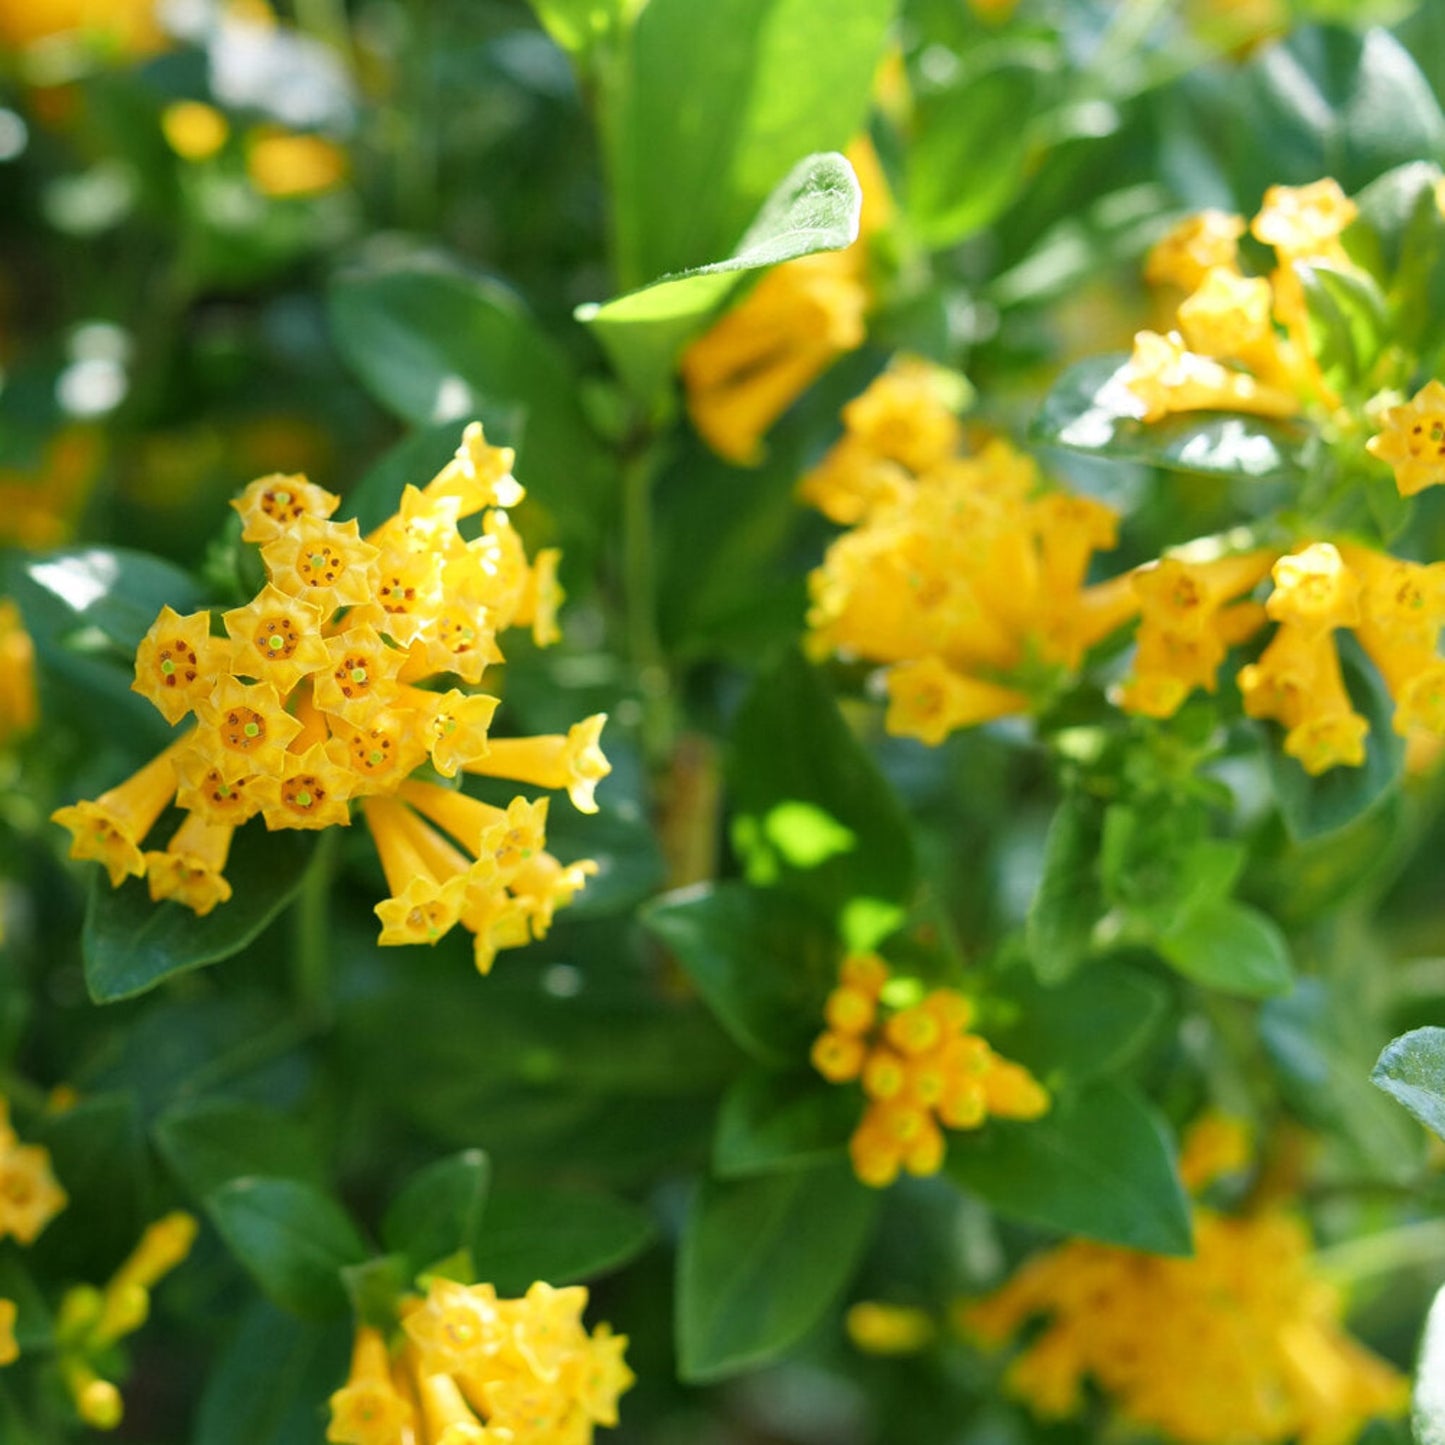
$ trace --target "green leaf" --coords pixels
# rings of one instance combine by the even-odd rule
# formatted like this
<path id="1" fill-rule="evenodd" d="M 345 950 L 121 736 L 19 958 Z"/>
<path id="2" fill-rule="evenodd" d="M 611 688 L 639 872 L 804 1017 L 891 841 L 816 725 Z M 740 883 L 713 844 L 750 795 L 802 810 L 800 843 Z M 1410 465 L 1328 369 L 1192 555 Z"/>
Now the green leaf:
<path id="1" fill-rule="evenodd" d="M 734 804 L 733 840 L 752 883 L 797 891 L 836 920 L 849 948 L 870 949 L 898 925 L 917 876 L 909 824 L 895 795 L 844 720 L 820 674 L 793 651 L 762 673 L 734 721 L 727 772 Z"/>
<path id="2" fill-rule="evenodd" d="M 153 1137 L 160 1154 L 194 1199 L 199 1200 L 233 1179 L 246 1176 L 289 1178 L 320 1186 L 325 1180 L 315 1141 L 298 1123 L 283 1114 L 232 1098 L 216 1096 L 173 1105 L 153 1126 Z"/>
<path id="3" fill-rule="evenodd" d="M 591 52 L 620 28 L 630 23 L 645 0 L 530 0 L 533 11 L 554 42 L 576 58 L 585 60 Z"/>
<path id="4" fill-rule="evenodd" d="M 1274 724 L 1263 724 L 1270 736 L 1266 756 L 1276 800 L 1288 832 L 1299 842 L 1337 830 L 1361 816 L 1393 790 L 1404 772 L 1405 741 L 1392 730 L 1394 703 L 1387 688 L 1354 639 L 1342 630 L 1335 635 L 1344 678 L 1353 706 L 1370 724 L 1363 766 L 1339 766 L 1312 778 L 1297 760 L 1283 753 L 1283 731 Z"/>
<path id="5" fill-rule="evenodd" d="M 1379 356 L 1389 330 L 1385 299 L 1372 279 L 1363 272 L 1345 272 L 1320 263 L 1295 262 L 1294 269 L 1304 291 L 1312 350 L 1329 384 L 1338 390 L 1348 390 L 1364 383 Z"/>
<path id="6" fill-rule="evenodd" d="M 16 1341 L 23 1353 L 38 1350 L 50 1350 L 53 1346 L 54 1320 L 42 1289 L 13 1244 L 0 1252 L 0 1297 L 14 1302 L 17 1309 L 14 1330 Z"/>
<path id="7" fill-rule="evenodd" d="M 354 1315 L 358 1321 L 389 1334 L 397 1327 L 398 1302 L 411 1290 L 416 1274 L 405 1255 L 393 1253 L 341 1268 L 340 1276 Z M 463 1253 L 457 1257 L 470 1264 L 470 1253 Z"/>
<path id="8" fill-rule="evenodd" d="M 817 1322 L 844 1290 L 865 1248 L 878 1208 L 878 1195 L 857 1182 L 847 1162 L 792 1170 L 734 1182 L 703 1181 L 683 1232 L 677 1279 L 677 1344 L 680 1376 L 693 1383 L 716 1380 L 760 1365 L 782 1354 Z"/>
<path id="9" fill-rule="evenodd" d="M 484 1151 L 471 1149 L 434 1162 L 414 1174 L 390 1204 L 382 1224 L 382 1240 L 388 1248 L 405 1256 L 415 1275 L 440 1260 L 465 1248 L 474 1260 L 482 1238 L 481 1229 L 491 1177 L 490 1161 Z"/>
<path id="10" fill-rule="evenodd" d="M 1174 470 L 1207 475 L 1248 477 L 1258 480 L 1297 480 L 1302 474 L 1301 450 L 1307 433 L 1296 425 L 1243 414 L 1204 413 L 1176 416 L 1149 425 L 1139 420 L 1143 407 L 1123 383 L 1122 372 L 1129 358 L 1117 355 L 1093 358 L 1069 368 L 1051 390 L 1030 429 L 1035 442 Z"/>
<path id="11" fill-rule="evenodd" d="M 837 944 L 814 916 L 785 896 L 733 882 L 695 887 L 669 894 L 645 907 L 640 914 L 643 924 L 675 954 L 714 1015 L 738 1044 L 761 1062 L 782 1067 L 796 1066 L 806 1059 L 811 1040 L 822 1027 L 822 1004 L 834 981 L 838 956 Z"/>
<path id="12" fill-rule="evenodd" d="M 129 879 L 116 890 L 98 868 L 92 882 L 82 935 L 82 949 L 87 987 L 94 1003 L 109 1003 L 144 993 L 171 976 L 228 958 L 254 940 L 300 889 L 316 839 L 296 829 L 269 833 L 257 821 L 236 832 L 226 870 L 234 896 L 202 918 L 174 901 L 151 902 L 143 880 Z"/>
<path id="13" fill-rule="evenodd" d="M 1416 1367 L 1411 1416 L 1415 1445 L 1445 1445 L 1445 1288 L 1441 1288 L 1436 1294 L 1429 1310 Z"/>
<path id="14" fill-rule="evenodd" d="M 1160 1254 L 1187 1255 L 1193 1247 L 1189 1203 L 1178 1181 L 1172 1142 L 1157 1112 L 1132 1087 L 1100 1079 L 1072 1096 L 1059 1097 L 1050 1113 L 1031 1122 L 991 1121 L 980 1134 L 950 1137 L 945 1168 L 950 1177 L 1005 1216 L 1059 1231 Z"/>
<path id="15" fill-rule="evenodd" d="M 1046 1083 L 1062 1075 L 1071 1085 L 1118 1070 L 1142 1048 L 1166 1011 L 1167 992 L 1159 980 L 1117 959 L 1100 959 L 1096 965 L 1054 987 L 1044 986 L 1020 970 L 1005 976 L 991 1000 L 984 1031 L 999 1054 L 1022 1063 Z M 999 1021 L 994 1016 L 1002 1003 L 1008 1011 Z"/>
<path id="16" fill-rule="evenodd" d="M 729 1089 L 721 1104 L 713 1150 L 713 1169 L 719 1178 L 737 1178 L 810 1164 L 840 1156 L 859 1119 L 860 1101 L 855 1091 L 828 1084 L 818 1076 L 753 1068 L 740 1075 Z"/>
<path id="17" fill-rule="evenodd" d="M 1287 993 L 1293 985 L 1293 971 L 1288 944 L 1278 926 L 1267 915 L 1247 905 L 1226 900 L 1191 910 L 1176 929 L 1159 938 L 1159 952 L 1176 971 L 1201 986 L 1248 998 Z"/>
<path id="18" fill-rule="evenodd" d="M 350 1219 L 335 1200 L 314 1186 L 297 1180 L 251 1177 L 231 1181 L 205 1197 L 206 1211 L 228 1248 L 268 1298 L 291 1313 L 318 1318 L 342 1312 L 348 1305 L 340 1271 L 367 1258 L 369 1251 Z"/>
<path id="19" fill-rule="evenodd" d="M 1059 983 L 1074 972 L 1090 951 L 1092 930 L 1105 910 L 1097 864 L 1101 843 L 1101 820 L 1097 804 L 1084 792 L 1072 792 L 1063 799 L 1050 824 L 1044 847 L 1043 874 L 1027 914 L 1026 935 L 1030 960 L 1041 983 Z"/>
<path id="20" fill-rule="evenodd" d="M 329 292 L 331 326 L 339 350 L 375 399 L 416 426 L 481 419 L 524 428 L 492 439 L 518 446 L 517 476 L 529 494 L 529 507 L 544 511 L 562 537 L 586 542 L 596 530 L 596 512 L 608 484 L 608 467 L 581 411 L 571 364 L 511 290 L 492 278 L 474 274 L 438 258 L 413 256 L 394 263 L 353 269 L 338 275 Z"/>
<path id="21" fill-rule="evenodd" d="M 116 1091 L 88 1096 L 66 1111 L 42 1116 L 32 1141 L 49 1149 L 53 1168 L 70 1201 L 29 1250 L 30 1263 L 43 1278 L 103 1278 L 132 1247 L 147 1221 L 150 1181 L 144 1128 L 134 1094 Z"/>
<path id="22" fill-rule="evenodd" d="M 727 258 L 664 277 L 643 288 L 599 305 L 590 303 L 577 308 L 576 317 L 594 331 L 621 376 L 637 396 L 651 403 L 668 387 L 680 349 L 738 284 L 743 274 L 816 252 L 842 249 L 856 240 L 862 196 L 851 166 L 840 154 L 811 155 L 798 163 L 768 199 L 744 236 Z"/>
<path id="23" fill-rule="evenodd" d="M 1396 1038 L 1383 1050 L 1371 1074 L 1371 1081 L 1402 1104 L 1414 1117 L 1440 1137 L 1445 1138 L 1445 1027 L 1422 1027 Z"/>
<path id="24" fill-rule="evenodd" d="M 350 1332 L 339 1326 L 322 1328 L 280 1311 L 263 1300 L 246 1305 L 234 1331 L 207 1374 L 196 1418 L 193 1445 L 315 1445 L 318 1433 L 318 1407 L 345 1378 Z"/>
<path id="25" fill-rule="evenodd" d="M 841 7 L 828 0 L 650 0 L 638 18 L 620 62 L 604 81 L 604 133 L 609 154 L 618 275 L 626 289 L 725 256 L 758 207 L 801 156 L 843 148 L 857 134 L 865 117 L 874 72 L 895 7 L 894 0 L 858 0 Z"/>
<path id="26" fill-rule="evenodd" d="M 1046 79 L 1038 67 L 1011 61 L 942 89 L 922 90 L 916 99 L 913 140 L 909 150 L 906 195 L 909 215 L 922 242 L 935 249 L 950 246 L 993 221 L 1023 187 L 1034 142 L 1032 122 Z"/>
<path id="27" fill-rule="evenodd" d="M 537 1279 L 557 1285 L 587 1281 L 620 1268 L 648 1248 L 656 1237 L 652 1220 L 642 1210 L 615 1197 L 587 1189 L 552 1187 L 532 1190 L 495 1190 L 488 1201 L 474 1258 L 477 1278 L 491 1281 L 503 1295 L 521 1294 Z"/>

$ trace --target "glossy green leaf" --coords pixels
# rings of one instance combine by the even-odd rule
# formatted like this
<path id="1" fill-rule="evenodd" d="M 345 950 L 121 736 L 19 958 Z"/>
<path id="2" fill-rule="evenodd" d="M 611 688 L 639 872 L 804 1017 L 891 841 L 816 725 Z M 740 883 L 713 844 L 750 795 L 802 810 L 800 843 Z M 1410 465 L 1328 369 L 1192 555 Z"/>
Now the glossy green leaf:
<path id="1" fill-rule="evenodd" d="M 1003 1215 L 1054 1230 L 1164 1255 L 1190 1254 L 1192 1234 L 1188 1201 L 1178 1181 L 1173 1144 L 1156 1110 L 1129 1086 L 1101 1079 L 1071 1095 L 1058 1098 L 1049 1114 L 1027 1123 L 992 1120 L 979 1134 L 950 1136 L 945 1169 L 952 1179 Z"/>
<path id="2" fill-rule="evenodd" d="M 529 0 L 533 11 L 554 42 L 575 57 L 583 61 L 600 44 L 613 35 L 620 28 L 630 23 L 645 0 Z"/>
<path id="3" fill-rule="evenodd" d="M 233 1256 L 244 1267 L 267 1297 L 284 1309 L 310 1318 L 340 1313 L 348 1305 L 340 1271 L 367 1258 L 369 1251 L 349 1218 L 336 1201 L 316 1187 L 297 1180 L 251 1177 L 232 1180 L 205 1197 L 205 1210 Z"/>
<path id="4" fill-rule="evenodd" d="M 754 885 L 783 887 L 806 898 L 836 920 L 849 948 L 872 948 L 902 920 L 898 910 L 908 900 L 915 882 L 914 848 L 908 822 L 895 795 L 848 726 L 821 675 L 793 651 L 762 672 L 734 722 L 727 771 L 734 804 L 733 842 Z"/>
<path id="5" fill-rule="evenodd" d="M 1022 1063 L 1047 1083 L 1061 1075 L 1071 1085 L 1118 1070 L 1144 1046 L 1166 1011 L 1167 993 L 1161 981 L 1117 958 L 1103 958 L 1096 965 L 1053 987 L 1044 986 L 1021 970 L 1006 975 L 989 1001 L 990 1009 L 984 1031 L 999 1054 Z"/>
<path id="6" fill-rule="evenodd" d="M 192 1445 L 315 1445 L 319 1431 L 318 1408 L 345 1377 L 351 1332 L 340 1324 L 328 1328 L 304 1321 L 259 1299 L 244 1307 L 232 1333 L 208 1371 L 195 1422 Z"/>
<path id="7" fill-rule="evenodd" d="M 339 1272 L 354 1318 L 388 1335 L 397 1328 L 397 1302 L 413 1288 L 416 1273 L 405 1254 L 395 1253 L 369 1259 L 361 1263 L 343 1267 Z M 471 1255 L 463 1253 L 452 1257 L 469 1264 Z"/>
<path id="8" fill-rule="evenodd" d="M 723 1183 L 706 1180 L 699 1189 L 684 1230 L 677 1276 L 677 1343 L 680 1375 L 691 1383 L 715 1380 L 756 1367 L 780 1355 L 806 1334 L 843 1292 L 865 1248 L 878 1207 L 878 1195 L 858 1183 L 846 1161 Z"/>
<path id="9" fill-rule="evenodd" d="M 289 1178 L 320 1186 L 325 1180 L 315 1140 L 295 1121 L 272 1110 L 236 1099 L 216 1096 L 178 1103 L 153 1125 L 153 1137 L 160 1154 L 194 1199 L 199 1200 L 233 1179 L 245 1176 Z"/>
<path id="10" fill-rule="evenodd" d="M 764 1063 L 784 1067 L 800 1065 L 821 1025 L 822 1003 L 835 978 L 838 946 L 820 921 L 785 896 L 731 882 L 692 888 L 669 894 L 642 909 L 642 923 L 674 953 L 714 1015 L 740 1046 Z"/>
<path id="11" fill-rule="evenodd" d="M 1392 729 L 1394 703 L 1387 688 L 1352 637 L 1342 631 L 1335 636 L 1343 673 L 1354 708 L 1370 723 L 1363 766 L 1338 766 L 1312 778 L 1297 760 L 1283 753 L 1283 731 L 1273 724 L 1264 724 L 1269 740 L 1266 757 L 1277 804 L 1290 835 L 1301 842 L 1333 831 L 1357 819 L 1396 787 L 1404 770 L 1405 741 Z"/>
<path id="12" fill-rule="evenodd" d="M 1281 930 L 1267 915 L 1247 905 L 1227 900 L 1197 908 L 1187 913 L 1176 930 L 1164 934 L 1159 941 L 1159 952 L 1176 971 L 1203 987 L 1248 997 L 1287 993 L 1293 984 L 1293 970 L 1288 945 Z"/>
<path id="13" fill-rule="evenodd" d="M 415 1274 L 442 1259 L 467 1249 L 474 1260 L 482 1237 L 482 1222 L 490 1186 L 491 1165 L 485 1152 L 473 1148 L 435 1162 L 418 1171 L 406 1183 L 389 1206 L 381 1226 L 382 1238 L 388 1248 L 405 1256 Z"/>
<path id="14" fill-rule="evenodd" d="M 1026 935 L 1029 955 L 1038 979 L 1047 984 L 1060 982 L 1074 972 L 1090 951 L 1092 931 L 1105 909 L 1098 873 L 1098 859 L 1101 842 L 1101 820 L 1097 804 L 1087 795 L 1079 791 L 1064 797 L 1050 824 L 1044 847 L 1043 873 L 1027 914 Z"/>
<path id="15" fill-rule="evenodd" d="M 923 90 L 917 97 L 906 181 L 907 208 L 914 227 L 926 246 L 946 248 L 993 221 L 1023 187 L 1034 142 L 1031 123 L 1046 79 L 1032 64 L 1008 63 L 943 88 Z"/>
<path id="16" fill-rule="evenodd" d="M 594 532 L 594 511 L 607 484 L 607 467 L 579 407 L 575 377 L 567 357 L 542 330 L 515 294 L 501 283 L 436 258 L 411 257 L 395 263 L 350 269 L 333 282 L 329 296 L 332 331 L 342 355 L 380 403 L 416 426 L 481 419 L 520 428 L 520 433 L 492 438 L 518 447 L 517 473 L 535 510 L 544 509 L 562 537 L 586 540 Z"/>
<path id="17" fill-rule="evenodd" d="M 1370 1076 L 1373 1083 L 1396 1099 L 1417 1119 L 1440 1137 L 1445 1138 L 1445 1028 L 1431 1026 L 1416 1029 L 1393 1040 L 1383 1051 Z"/>
<path id="18" fill-rule="evenodd" d="M 729 257 L 659 279 L 646 287 L 599 305 L 581 305 L 575 315 L 594 331 L 618 371 L 636 395 L 650 403 L 670 383 L 681 347 L 706 321 L 746 273 L 805 255 L 847 247 L 857 236 L 861 194 L 850 164 L 839 154 L 807 156 L 782 180 Z"/>
<path id="19" fill-rule="evenodd" d="M 524 1190 L 494 1189 L 486 1205 L 474 1258 L 476 1277 L 493 1282 L 501 1295 L 521 1294 L 537 1279 L 557 1285 L 584 1282 L 614 1271 L 647 1249 L 656 1237 L 652 1220 L 644 1211 L 613 1196 L 587 1189 L 558 1186 Z"/>
<path id="20" fill-rule="evenodd" d="M 634 25 L 620 63 L 604 81 L 604 132 L 609 153 L 618 274 L 627 289 L 726 256 L 768 194 L 802 156 L 844 148 L 857 134 L 866 113 L 872 78 L 894 9 L 894 0 L 858 0 L 841 7 L 828 0 L 650 0 Z"/>
<path id="21" fill-rule="evenodd" d="M 1295 425 L 1242 414 L 1202 413 L 1172 417 L 1148 425 L 1139 419 L 1143 406 L 1124 385 L 1121 374 L 1128 358 L 1118 355 L 1093 358 L 1068 369 L 1047 396 L 1031 428 L 1032 439 L 1041 443 L 1185 472 L 1267 479 L 1298 479 L 1303 465 L 1301 452 L 1307 433 Z"/>
<path id="22" fill-rule="evenodd" d="M 225 959 L 249 944 L 296 894 L 302 884 L 315 843 L 315 837 L 295 830 L 269 833 L 256 821 L 236 832 L 226 870 L 234 896 L 202 918 L 174 901 L 152 902 L 143 880 L 129 879 L 116 890 L 98 868 L 92 881 L 82 936 L 86 985 L 94 1002 L 109 1003 L 144 993 L 171 976 Z"/>
<path id="23" fill-rule="evenodd" d="M 1330 385 L 1348 391 L 1366 380 L 1386 341 L 1388 324 L 1385 299 L 1374 281 L 1364 272 L 1349 272 L 1318 263 L 1299 263 L 1294 268 L 1304 291 L 1312 351 Z"/>
<path id="24" fill-rule="evenodd" d="M 816 1074 L 782 1073 L 755 1067 L 740 1075 L 726 1093 L 720 1109 L 713 1149 L 713 1168 L 719 1178 L 737 1178 L 815 1163 L 841 1155 L 858 1121 L 861 1104 L 857 1092 L 829 1084 Z"/>

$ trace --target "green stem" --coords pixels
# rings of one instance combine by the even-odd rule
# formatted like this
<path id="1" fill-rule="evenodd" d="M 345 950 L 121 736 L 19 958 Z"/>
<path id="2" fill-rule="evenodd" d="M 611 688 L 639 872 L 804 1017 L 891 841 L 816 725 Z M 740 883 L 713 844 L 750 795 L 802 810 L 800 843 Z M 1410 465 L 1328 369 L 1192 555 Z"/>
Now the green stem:
<path id="1" fill-rule="evenodd" d="M 623 576 L 628 650 L 640 693 L 643 752 L 649 764 L 656 768 L 664 764 L 671 754 L 674 728 L 669 670 L 657 626 L 657 583 L 653 525 L 652 494 L 661 456 L 660 448 L 649 439 L 625 456 L 622 465 Z"/>
<path id="2" fill-rule="evenodd" d="M 1341 1243 L 1318 1251 L 1314 1258 L 1315 1265 L 1338 1282 L 1346 1284 L 1374 1276 L 1427 1265 L 1433 1266 L 1445 1259 L 1445 1220 L 1431 1219 Z"/>
<path id="3" fill-rule="evenodd" d="M 321 833 L 315 853 L 299 894 L 294 913 L 294 981 L 296 996 L 304 1018 L 312 1025 L 325 1026 L 331 1015 L 330 982 L 330 892 L 334 881 L 337 840 L 333 829 Z"/>

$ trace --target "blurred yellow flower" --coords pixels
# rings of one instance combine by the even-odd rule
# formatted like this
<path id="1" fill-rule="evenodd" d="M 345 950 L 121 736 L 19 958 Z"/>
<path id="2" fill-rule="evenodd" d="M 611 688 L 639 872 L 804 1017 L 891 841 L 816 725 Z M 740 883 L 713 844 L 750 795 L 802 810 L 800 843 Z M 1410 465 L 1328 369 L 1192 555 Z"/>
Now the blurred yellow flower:
<path id="1" fill-rule="evenodd" d="M 162 131 L 167 142 L 176 154 L 187 161 L 198 162 L 208 159 L 223 148 L 230 134 L 229 124 L 225 116 L 213 106 L 198 101 L 178 101 L 167 106 L 161 116 Z"/>
<path id="2" fill-rule="evenodd" d="M 350 164 L 346 151 L 336 143 L 320 135 L 290 133 L 276 127 L 259 127 L 248 133 L 246 145 L 247 172 L 256 191 L 276 199 L 300 198 L 322 194 L 343 185 L 349 173 Z"/>
<path id="3" fill-rule="evenodd" d="M 166 35 L 158 20 L 156 0 L 0 0 L 0 44 L 19 49 L 59 36 L 72 34 L 95 40 L 126 56 L 138 56 L 156 51 L 166 46 Z"/>

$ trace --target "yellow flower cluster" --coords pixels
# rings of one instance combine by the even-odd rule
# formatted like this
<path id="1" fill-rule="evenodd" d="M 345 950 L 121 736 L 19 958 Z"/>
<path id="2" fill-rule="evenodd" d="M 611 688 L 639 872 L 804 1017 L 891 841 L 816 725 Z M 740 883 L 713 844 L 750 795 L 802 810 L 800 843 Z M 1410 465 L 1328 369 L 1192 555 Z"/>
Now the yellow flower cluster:
<path id="1" fill-rule="evenodd" d="M 105 1286 L 76 1285 L 62 1297 L 55 1327 L 60 1372 L 82 1421 L 93 1428 L 106 1430 L 118 1427 L 123 1415 L 123 1403 L 117 1386 L 97 1373 L 97 1366 L 114 1344 L 142 1327 L 149 1315 L 151 1293 L 157 1283 L 188 1256 L 199 1226 L 193 1216 L 178 1210 L 149 1225 L 136 1247 Z"/>
<path id="2" fill-rule="evenodd" d="M 1305 296 L 1293 263 L 1320 262 L 1342 270 L 1353 269 L 1339 238 L 1358 211 L 1334 180 L 1324 179 L 1303 187 L 1272 186 L 1248 228 L 1256 240 L 1273 248 L 1278 265 L 1268 278 L 1246 276 L 1239 266 L 1238 243 L 1246 228 L 1243 218 L 1211 210 L 1187 219 L 1156 246 L 1145 263 L 1146 280 L 1188 292 L 1176 311 L 1177 326 L 1166 333 L 1139 332 L 1124 381 L 1139 403 L 1139 418 L 1151 423 L 1172 414 L 1205 410 L 1243 411 L 1276 418 L 1291 417 L 1313 402 L 1333 409 L 1340 400 L 1326 385 L 1308 345 Z"/>
<path id="3" fill-rule="evenodd" d="M 524 495 L 511 474 L 512 451 L 489 446 L 476 423 L 467 427 L 454 459 L 425 487 L 406 486 L 398 512 L 363 540 L 356 524 L 329 521 L 339 499 L 298 476 L 269 476 L 252 483 L 237 502 L 247 541 L 258 542 L 269 581 L 248 605 L 223 613 L 218 636 L 209 610 L 182 616 L 165 607 L 137 651 L 135 687 L 173 723 L 193 713 L 195 725 L 128 780 L 96 799 L 60 809 L 52 817 L 73 832 L 71 856 L 104 862 L 116 887 L 128 876 L 146 877 L 153 900 L 174 899 L 203 915 L 231 896 L 223 871 L 236 827 L 259 814 L 268 829 L 318 829 L 350 823 L 349 802 L 360 799 L 393 895 L 378 906 L 384 944 L 434 942 L 459 922 L 474 934 L 477 966 L 485 973 L 498 950 L 542 935 L 596 867 L 590 861 L 564 866 L 543 849 L 547 803 L 517 798 L 504 810 L 410 776 L 425 763 L 447 780 L 463 772 L 567 791 L 579 810 L 596 811 L 593 789 L 610 768 L 598 745 L 604 714 L 588 718 L 563 735 L 491 740 L 489 730 L 498 699 L 465 688 L 425 686 L 436 678 L 476 685 L 487 666 L 501 660 L 496 634 L 508 627 L 529 624 L 539 645 L 557 640 L 556 551 L 542 551 L 531 564 L 505 512 Z M 163 850 L 142 851 L 145 839 L 172 799 L 187 814 Z M 465 541 L 457 523 L 481 512 L 481 535 Z"/>
<path id="4" fill-rule="evenodd" d="M 356 1333 L 351 1370 L 346 1385 L 331 1396 L 327 1440 L 335 1445 L 590 1445 L 596 1425 L 616 1426 L 618 1398 L 635 1379 L 622 1358 L 628 1341 L 601 1324 L 588 1334 L 580 1321 L 589 1293 L 582 1287 L 557 1289 L 538 1281 L 519 1299 L 499 1299 L 491 1284 L 468 1286 L 433 1276 L 425 1298 L 409 1298 L 402 1306 L 404 1337 L 393 1351 L 378 1330 L 363 1325 Z"/>
<path id="5" fill-rule="evenodd" d="M 942 1129 L 978 1129 L 991 1116 L 1033 1120 L 1049 1109 L 1049 1095 L 1024 1067 L 996 1055 L 982 1037 L 967 1031 L 975 1013 L 969 1000 L 954 990 L 938 988 L 909 1006 L 888 1010 L 881 997 L 891 975 L 887 964 L 874 954 L 852 955 L 841 964 L 839 983 L 825 1003 L 826 1030 L 815 1040 L 811 1055 L 814 1067 L 831 1083 L 859 1080 L 869 1102 L 849 1145 L 854 1169 L 861 1182 L 880 1189 L 894 1182 L 901 1170 L 923 1177 L 939 1171 L 947 1151 Z"/>
<path id="6" fill-rule="evenodd" d="M 771 268 L 744 298 L 684 351 L 680 365 L 689 414 L 699 434 L 718 455 L 735 464 L 754 465 L 763 458 L 762 437 L 789 405 L 841 355 L 862 345 L 866 335 L 865 318 L 871 297 L 867 279 L 869 239 L 886 225 L 893 209 L 885 178 L 869 141 L 857 141 L 847 152 L 863 191 L 863 208 L 857 240 L 847 249 L 804 256 Z"/>
<path id="7" fill-rule="evenodd" d="M 810 648 L 818 657 L 835 653 L 888 665 L 888 731 L 937 745 L 950 731 L 1030 708 L 1028 675 L 1077 666 L 1085 650 L 1129 618 L 1137 605 L 1126 581 L 1084 586 L 1093 552 L 1114 546 L 1116 515 L 1100 501 L 1059 491 L 1041 491 L 1035 463 L 997 439 L 976 455 L 961 455 L 961 430 L 930 367 L 904 360 L 882 374 L 843 410 L 844 435 L 800 485 L 801 497 L 850 530 L 831 544 L 821 566 L 811 575 Z"/>
<path id="8" fill-rule="evenodd" d="M 1008 1386 L 1041 1416 L 1059 1418 L 1078 1414 L 1085 1405 L 1084 1381 L 1089 1378 L 1109 1396 L 1124 1422 L 1189 1445 L 1219 1445 L 1219 1441 L 1348 1445 L 1372 1416 L 1401 1413 L 1408 1401 L 1408 1384 L 1398 1373 L 1351 1338 L 1342 1328 L 1343 1300 L 1312 1266 L 1310 1233 L 1300 1220 L 1278 1206 L 1238 1219 L 1198 1206 L 1194 1212 L 1195 1253 L 1190 1259 L 1165 1258 L 1087 1241 L 1072 1241 L 1032 1259 L 994 1295 L 961 1310 L 964 1329 L 993 1346 L 1005 1344 L 1035 1318 L 1047 1321 L 1009 1368 Z M 1248 1164 L 1247 1140 L 1237 1122 L 1208 1116 L 1187 1136 L 1180 1169 L 1195 1190 Z"/>

